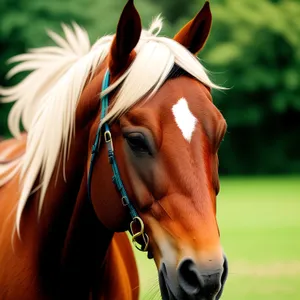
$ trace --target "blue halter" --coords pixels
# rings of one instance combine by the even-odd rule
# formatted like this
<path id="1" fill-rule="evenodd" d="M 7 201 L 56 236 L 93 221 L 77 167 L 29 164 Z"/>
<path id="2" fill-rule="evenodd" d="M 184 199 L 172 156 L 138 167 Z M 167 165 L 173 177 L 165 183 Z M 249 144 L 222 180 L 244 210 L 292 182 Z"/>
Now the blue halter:
<path id="1" fill-rule="evenodd" d="M 120 194 L 122 203 L 124 206 L 128 207 L 132 220 L 130 224 L 130 229 L 132 236 L 132 240 L 138 250 L 147 251 L 148 246 L 149 242 L 149 237 L 144 231 L 144 224 L 142 220 L 138 215 L 136 210 L 130 201 L 122 181 L 115 157 L 113 144 L 110 129 L 107 122 L 103 124 L 104 130 L 103 136 L 107 147 L 109 163 L 110 163 L 112 167 L 113 175 L 112 180 Z M 91 202 L 91 182 L 93 170 L 97 153 L 99 152 L 100 140 L 102 129 L 99 123 L 94 143 L 92 147 L 92 152 L 87 184 L 88 186 L 88 197 Z M 101 121 L 106 116 L 108 109 L 109 101 L 107 93 L 101 100 Z M 109 70 L 107 70 L 104 77 L 102 85 L 102 91 L 108 88 L 110 79 L 110 74 Z M 139 231 L 133 230 L 137 227 L 133 224 L 138 224 Z"/>

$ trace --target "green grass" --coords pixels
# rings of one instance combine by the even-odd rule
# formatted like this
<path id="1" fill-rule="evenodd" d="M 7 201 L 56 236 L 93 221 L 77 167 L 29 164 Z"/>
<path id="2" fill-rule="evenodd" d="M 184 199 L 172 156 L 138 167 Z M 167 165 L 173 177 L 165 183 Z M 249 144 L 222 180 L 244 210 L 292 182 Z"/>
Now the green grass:
<path id="1" fill-rule="evenodd" d="M 221 232 L 222 244 L 229 261 L 229 275 L 222 300 L 273 300 L 300 299 L 300 177 L 280 177 L 264 178 L 258 177 L 256 178 L 221 178 L 221 192 L 218 198 L 218 219 Z M 147 260 L 146 255 L 142 253 L 136 253 L 139 266 L 141 281 L 141 300 L 152 299 L 151 290 L 157 278 L 157 272 L 153 260 Z"/>

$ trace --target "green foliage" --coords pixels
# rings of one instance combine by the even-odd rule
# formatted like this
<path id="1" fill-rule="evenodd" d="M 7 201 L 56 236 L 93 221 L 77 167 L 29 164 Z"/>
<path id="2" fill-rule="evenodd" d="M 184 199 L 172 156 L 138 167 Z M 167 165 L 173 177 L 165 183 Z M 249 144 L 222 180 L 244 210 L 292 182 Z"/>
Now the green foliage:
<path id="1" fill-rule="evenodd" d="M 111 34 L 115 32 L 119 17 L 125 2 L 124 0 L 116 0 L 112 1 L 108 0 L 68 0 L 36 1 L 14 0 L 0 1 L 0 82 L 0 86 L 12 85 L 19 81 L 21 77 L 17 77 L 8 81 L 4 79 L 9 67 L 6 63 L 9 58 L 13 56 L 24 52 L 30 48 L 44 46 L 52 43 L 46 32 L 47 28 L 62 34 L 61 22 L 69 24 L 74 21 L 87 29 L 92 43 L 105 34 Z M 145 26 L 149 24 L 152 18 L 159 13 L 160 9 L 154 5 L 149 1 L 144 1 L 137 4 Z M 9 136 L 6 117 L 11 105 L 4 105 L 0 104 L 0 136 Z"/>
<path id="2" fill-rule="evenodd" d="M 213 17 L 213 26 L 210 38 L 204 50 L 200 55 L 202 61 L 209 70 L 213 70 L 211 75 L 217 83 L 230 88 L 224 92 L 214 92 L 214 101 L 224 115 L 228 123 L 228 133 L 221 147 L 220 156 L 221 174 L 300 172 L 300 155 L 298 149 L 300 125 L 300 101 L 299 97 L 300 87 L 300 2 L 296 0 L 262 0 L 258 1 L 248 0 L 239 1 L 233 0 L 211 1 Z M 114 32 L 125 0 L 87 0 L 43 1 L 8 0 L 0 2 L 0 85 L 13 84 L 21 78 L 6 82 L 3 77 L 9 68 L 5 63 L 9 57 L 23 52 L 27 49 L 49 44 L 50 40 L 44 32 L 48 28 L 61 33 L 60 22 L 68 23 L 75 21 L 86 28 L 93 42 L 102 35 Z M 141 14 L 144 26 L 148 25 L 152 18 L 161 12 L 166 19 L 163 35 L 172 36 L 189 20 L 197 13 L 205 0 L 177 1 L 161 0 L 135 1 Z M 6 116 L 10 105 L 0 105 L 0 135 L 7 135 Z"/>
<path id="3" fill-rule="evenodd" d="M 300 1 L 279 1 L 275 4 L 267 0 L 256 1 L 248 0 L 239 1 L 227 0 L 212 7 L 215 20 L 211 36 L 203 55 L 211 70 L 221 73 L 214 77 L 221 83 L 230 88 L 226 93 L 219 93 L 215 95 L 216 103 L 226 117 L 229 127 L 229 133 L 224 142 L 220 160 L 223 172 L 238 173 L 261 173 L 300 172 L 300 156 L 297 147 L 297 138 L 299 141 L 300 94 L 300 18 Z"/>

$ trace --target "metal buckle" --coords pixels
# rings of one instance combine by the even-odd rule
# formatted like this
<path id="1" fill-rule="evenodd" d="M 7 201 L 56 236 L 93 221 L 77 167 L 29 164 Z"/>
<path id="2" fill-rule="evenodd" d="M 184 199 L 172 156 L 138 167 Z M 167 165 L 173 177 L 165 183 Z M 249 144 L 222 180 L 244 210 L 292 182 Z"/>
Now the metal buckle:
<path id="1" fill-rule="evenodd" d="M 148 235 L 144 232 L 144 224 L 141 218 L 139 217 L 134 217 L 131 223 L 130 224 L 130 228 L 132 235 L 132 241 L 135 247 L 140 251 L 146 252 L 148 248 L 149 244 L 149 239 Z M 133 224 L 136 222 L 138 222 L 140 227 L 140 229 L 138 232 L 134 233 L 133 230 Z M 140 236 L 143 240 L 143 244 L 140 244 L 137 240 Z"/>
<path id="2" fill-rule="evenodd" d="M 112 141 L 111 132 L 108 130 L 104 132 L 104 139 L 106 143 L 108 143 Z"/>
<path id="3" fill-rule="evenodd" d="M 128 198 L 125 196 L 124 195 L 121 199 L 123 206 L 127 206 L 128 204 Z"/>

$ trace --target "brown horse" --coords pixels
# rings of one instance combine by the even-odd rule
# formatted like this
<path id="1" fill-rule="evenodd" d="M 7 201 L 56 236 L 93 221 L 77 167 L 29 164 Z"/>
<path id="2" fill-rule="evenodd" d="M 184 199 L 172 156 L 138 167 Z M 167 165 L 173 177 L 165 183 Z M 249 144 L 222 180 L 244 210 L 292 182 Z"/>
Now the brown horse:
<path id="1" fill-rule="evenodd" d="M 76 24 L 71 28 L 64 25 L 65 39 L 52 32 L 48 32 L 58 46 L 34 49 L 11 60 L 19 63 L 10 71 L 9 76 L 25 71 L 32 71 L 23 81 L 14 87 L 0 89 L 3 102 L 16 101 L 10 113 L 8 123 L 14 138 L 0 143 L 0 299 L 139 299 L 139 286 L 137 268 L 130 243 L 125 232 L 131 223 L 135 242 L 140 243 L 143 250 L 147 249 L 149 258 L 153 256 L 158 270 L 162 299 L 219 299 L 227 276 L 227 262 L 221 247 L 216 215 L 216 199 L 219 189 L 217 152 L 226 130 L 226 122 L 211 100 L 210 88 L 220 88 L 211 82 L 196 56 L 205 44 L 211 25 L 211 15 L 208 1 L 196 16 L 179 31 L 173 39 L 157 36 L 163 23 L 158 17 L 148 30 L 142 30 L 140 18 L 132 0 L 128 0 L 120 18 L 116 35 L 102 37 L 91 47 L 86 32 Z M 109 99 L 109 107 L 105 113 L 103 99 Z M 20 121 L 26 132 L 20 133 Z M 101 119 L 98 115 L 104 111 Z"/>

